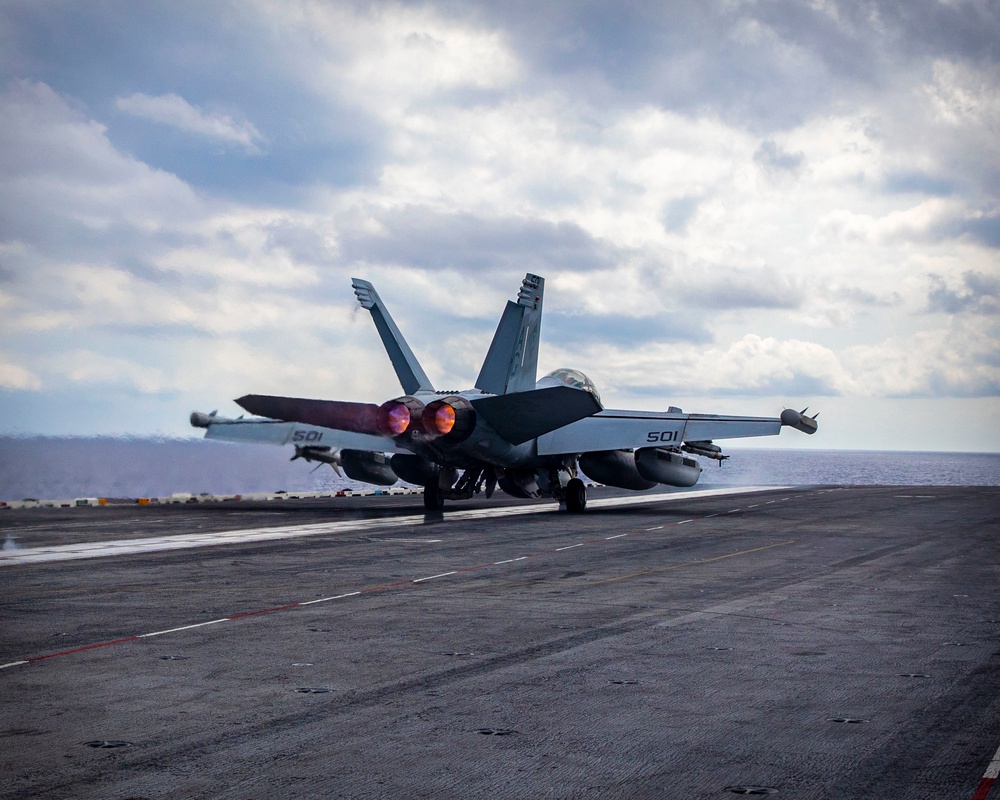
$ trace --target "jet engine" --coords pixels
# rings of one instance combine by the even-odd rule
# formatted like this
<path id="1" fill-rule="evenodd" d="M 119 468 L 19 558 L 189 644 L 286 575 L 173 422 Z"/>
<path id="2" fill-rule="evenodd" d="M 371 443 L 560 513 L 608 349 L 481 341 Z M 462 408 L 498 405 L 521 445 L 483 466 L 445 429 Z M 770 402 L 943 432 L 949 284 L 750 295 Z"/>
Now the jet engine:
<path id="1" fill-rule="evenodd" d="M 457 443 L 469 438 L 476 425 L 476 413 L 469 401 L 459 396 L 452 395 L 429 403 L 423 410 L 421 418 L 422 428 L 428 436 L 437 437 L 449 442 Z"/>
<path id="2" fill-rule="evenodd" d="M 635 451 L 634 460 L 637 471 L 644 479 L 678 487 L 690 487 L 696 484 L 703 469 L 696 459 L 686 457 L 679 453 L 661 448 L 643 448 Z"/>
<path id="3" fill-rule="evenodd" d="M 624 450 L 612 450 L 586 453 L 579 458 L 579 468 L 592 480 L 607 485 L 630 490 L 645 490 L 653 488 L 659 482 L 655 479 L 651 480 L 643 476 L 638 470 L 632 453 Z"/>
<path id="4" fill-rule="evenodd" d="M 397 475 L 390 466 L 390 461 L 384 453 L 359 450 L 345 449 L 340 452 L 340 463 L 343 470 L 349 478 L 362 482 L 389 487 L 397 482 Z"/>
<path id="5" fill-rule="evenodd" d="M 413 396 L 404 396 L 387 402 L 379 406 L 376 415 L 376 426 L 383 435 L 395 438 L 412 431 L 421 429 L 421 422 L 424 406 L 422 402 Z"/>
<path id="6" fill-rule="evenodd" d="M 204 428 L 208 428 L 215 420 L 216 410 L 209 414 L 206 414 L 202 412 L 192 411 L 190 418 L 190 424 L 195 427 Z"/>

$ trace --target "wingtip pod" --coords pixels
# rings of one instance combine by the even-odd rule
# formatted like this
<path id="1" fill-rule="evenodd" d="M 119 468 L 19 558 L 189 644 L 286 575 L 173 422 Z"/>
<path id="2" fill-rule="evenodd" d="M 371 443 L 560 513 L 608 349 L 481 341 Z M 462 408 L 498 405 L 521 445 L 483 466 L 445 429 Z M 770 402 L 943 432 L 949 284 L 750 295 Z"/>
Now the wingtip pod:
<path id="1" fill-rule="evenodd" d="M 800 412 L 793 409 L 786 409 L 781 412 L 780 420 L 782 425 L 791 427 L 810 435 L 814 434 L 818 429 L 817 414 L 812 417 L 805 416 L 806 408 Z"/>
<path id="2" fill-rule="evenodd" d="M 206 414 L 202 412 L 192 411 L 190 418 L 190 424 L 194 427 L 207 429 L 215 421 L 216 411 Z"/>

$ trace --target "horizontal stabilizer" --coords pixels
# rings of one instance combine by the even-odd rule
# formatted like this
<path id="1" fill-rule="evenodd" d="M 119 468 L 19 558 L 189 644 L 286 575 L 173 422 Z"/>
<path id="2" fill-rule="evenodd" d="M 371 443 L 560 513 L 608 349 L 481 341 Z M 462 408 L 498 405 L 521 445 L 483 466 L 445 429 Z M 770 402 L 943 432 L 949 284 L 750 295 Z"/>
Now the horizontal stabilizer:
<path id="1" fill-rule="evenodd" d="M 338 430 L 360 433 L 378 435 L 377 418 L 378 406 L 374 404 L 284 397 L 250 394 L 234 401 L 251 414 L 278 420 L 298 422 Z"/>
<path id="2" fill-rule="evenodd" d="M 471 400 L 472 404 L 478 414 L 506 441 L 516 445 L 598 413 L 602 407 L 592 394 L 586 391 L 566 386 L 560 386 Z"/>

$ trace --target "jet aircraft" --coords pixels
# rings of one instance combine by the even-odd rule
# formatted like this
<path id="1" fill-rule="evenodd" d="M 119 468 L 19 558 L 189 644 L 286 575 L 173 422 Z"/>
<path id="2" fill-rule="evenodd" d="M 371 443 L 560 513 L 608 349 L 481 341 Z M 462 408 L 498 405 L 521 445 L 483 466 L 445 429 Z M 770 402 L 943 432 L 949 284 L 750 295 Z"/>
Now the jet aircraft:
<path id="1" fill-rule="evenodd" d="M 703 470 L 695 455 L 721 462 L 727 458 L 713 440 L 775 435 L 786 425 L 811 435 L 819 428 L 815 417 L 787 408 L 778 418 L 687 414 L 672 406 L 665 412 L 604 409 L 594 383 L 580 370 L 559 368 L 536 380 L 538 351 L 545 279 L 529 273 L 523 280 L 516 301 L 508 301 L 474 387 L 463 391 L 436 391 L 371 283 L 356 278 L 351 282 L 360 305 L 369 311 L 405 395 L 377 404 L 249 394 L 234 401 L 255 417 L 230 419 L 194 411 L 190 423 L 206 430 L 206 438 L 294 445 L 296 458 L 339 466 L 352 480 L 390 486 L 399 479 L 424 487 L 424 508 L 440 512 L 446 500 L 468 499 L 483 491 L 490 498 L 497 488 L 518 498 L 551 497 L 573 514 L 585 511 L 587 496 L 582 474 L 599 483 L 642 492 L 661 484 L 679 487 L 693 487 Z"/>

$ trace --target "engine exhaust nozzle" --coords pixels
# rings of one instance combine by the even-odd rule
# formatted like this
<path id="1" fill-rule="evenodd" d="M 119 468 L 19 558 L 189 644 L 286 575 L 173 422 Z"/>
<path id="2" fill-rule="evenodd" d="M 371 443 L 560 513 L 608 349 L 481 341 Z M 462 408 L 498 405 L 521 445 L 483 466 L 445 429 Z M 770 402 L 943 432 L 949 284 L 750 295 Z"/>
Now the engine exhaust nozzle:
<path id="1" fill-rule="evenodd" d="M 393 438 L 421 429 L 421 422 L 424 406 L 420 400 L 410 396 L 405 396 L 383 403 L 378 409 L 376 417 L 378 430 L 384 435 Z"/>
<path id="2" fill-rule="evenodd" d="M 440 437 L 452 442 L 459 442 L 465 440 L 474 430 L 476 423 L 476 412 L 467 400 L 459 396 L 450 396 L 431 402 L 424 408 L 421 421 L 424 432 L 430 437 Z"/>

